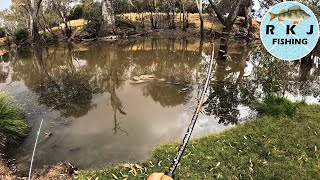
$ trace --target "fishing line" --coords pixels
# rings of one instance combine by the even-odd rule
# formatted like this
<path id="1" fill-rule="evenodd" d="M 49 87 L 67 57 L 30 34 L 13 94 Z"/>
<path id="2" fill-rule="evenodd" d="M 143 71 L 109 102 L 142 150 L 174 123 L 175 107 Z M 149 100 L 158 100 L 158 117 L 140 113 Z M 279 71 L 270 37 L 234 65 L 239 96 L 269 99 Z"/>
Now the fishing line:
<path id="1" fill-rule="evenodd" d="M 200 97 L 196 111 L 194 113 L 187 131 L 183 139 L 183 142 L 179 149 L 177 156 L 175 157 L 169 170 L 162 178 L 162 180 L 172 180 L 174 177 L 174 173 L 177 168 L 180 161 L 188 143 L 194 128 L 203 104 L 204 100 L 208 87 L 209 84 L 212 71 L 213 64 L 214 58 L 214 43 L 212 46 L 212 52 L 209 67 L 207 72 L 207 76 L 203 90 Z"/>
<path id="2" fill-rule="evenodd" d="M 42 118 L 40 125 L 39 130 L 37 131 L 35 144 L 34 147 L 31 161 L 29 173 L 28 180 L 31 180 L 32 164 L 33 166 L 34 157 L 37 144 L 39 136 L 40 136 L 41 129 L 43 121 L 43 120 Z"/>

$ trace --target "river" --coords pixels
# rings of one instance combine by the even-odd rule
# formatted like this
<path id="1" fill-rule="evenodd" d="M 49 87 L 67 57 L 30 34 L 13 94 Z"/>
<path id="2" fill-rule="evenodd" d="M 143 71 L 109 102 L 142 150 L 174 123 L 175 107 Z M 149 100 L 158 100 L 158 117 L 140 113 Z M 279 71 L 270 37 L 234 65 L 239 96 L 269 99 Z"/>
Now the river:
<path id="1" fill-rule="evenodd" d="M 182 139 L 192 116 L 206 71 L 206 64 L 210 56 L 211 42 L 207 41 L 167 39 L 136 39 L 114 42 L 101 42 L 45 47 L 40 49 L 28 50 L 18 49 L 4 55 L 1 60 L 0 67 L 0 87 L 12 95 L 25 111 L 25 117 L 30 127 L 30 133 L 23 143 L 15 149 L 10 150 L 9 157 L 13 158 L 18 169 L 25 174 L 28 170 L 34 143 L 41 119 L 44 121 L 35 156 L 34 167 L 36 169 L 59 162 L 70 162 L 81 168 L 95 168 L 112 163 L 138 161 L 146 159 L 157 144 L 176 141 Z M 304 100 L 310 104 L 320 103 L 320 75 L 319 58 L 315 58 L 311 64 L 305 66 L 299 62 L 286 62 L 277 60 L 266 53 L 259 43 L 246 44 L 234 41 L 229 44 L 228 58 L 226 62 L 215 61 L 209 91 L 201 114 L 195 128 L 193 138 L 213 133 L 217 133 L 250 120 L 257 114 L 249 108 L 251 103 L 262 98 L 267 94 L 272 93 L 285 96 L 293 100 Z M 214 41 L 216 55 L 219 48 L 219 41 Z"/>

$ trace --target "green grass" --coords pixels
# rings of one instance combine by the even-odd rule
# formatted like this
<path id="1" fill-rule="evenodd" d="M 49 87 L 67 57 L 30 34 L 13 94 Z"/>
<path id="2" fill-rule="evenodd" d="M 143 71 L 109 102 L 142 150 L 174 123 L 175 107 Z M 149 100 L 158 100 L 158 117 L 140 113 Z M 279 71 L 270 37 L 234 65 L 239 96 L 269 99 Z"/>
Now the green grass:
<path id="1" fill-rule="evenodd" d="M 304 102 L 303 101 L 299 102 L 292 102 L 289 100 L 283 97 L 281 97 L 272 95 L 270 96 L 265 98 L 263 101 L 254 103 L 252 106 L 253 109 L 257 110 L 259 114 L 264 115 L 278 116 L 282 115 L 286 115 L 292 117 L 294 116 L 299 106 L 304 104 Z"/>
<path id="2" fill-rule="evenodd" d="M 0 149 L 2 149 L 8 145 L 12 145 L 17 143 L 21 138 L 27 135 L 28 128 L 24 121 L 20 119 L 22 119 L 22 112 L 21 108 L 17 105 L 9 95 L 4 92 L 0 91 Z"/>
<path id="3" fill-rule="evenodd" d="M 224 179 L 318 179 L 320 176 L 320 106 L 316 106 L 300 105 L 293 117 L 285 116 L 261 116 L 256 119 L 238 127 L 228 130 L 220 134 L 207 136 L 190 142 L 176 174 L 176 179 L 213 179 L 217 178 Z M 128 164 L 109 166 L 99 170 L 87 170 L 81 171 L 77 177 L 79 179 L 117 179 L 146 179 L 152 172 L 165 172 L 176 154 L 176 151 L 180 143 L 159 145 L 154 151 L 152 156 L 147 160 L 139 165 L 133 164 Z"/>

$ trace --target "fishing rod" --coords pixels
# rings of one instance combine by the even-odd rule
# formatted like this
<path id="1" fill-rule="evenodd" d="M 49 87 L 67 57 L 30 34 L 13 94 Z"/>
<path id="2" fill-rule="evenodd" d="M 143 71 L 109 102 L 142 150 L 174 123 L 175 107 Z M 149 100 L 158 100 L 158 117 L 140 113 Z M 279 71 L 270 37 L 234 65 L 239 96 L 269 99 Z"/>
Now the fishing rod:
<path id="1" fill-rule="evenodd" d="M 191 136 L 197 120 L 201 110 L 209 83 L 212 71 L 213 64 L 214 58 L 214 43 L 212 46 L 212 52 L 209 67 L 207 72 L 207 76 L 205 84 L 199 101 L 198 102 L 197 108 L 192 118 L 186 134 L 185 135 L 183 139 L 183 142 L 179 149 L 176 157 L 175 157 L 169 170 L 164 176 L 162 176 L 161 180 L 173 180 L 174 176 L 174 174 L 182 157 L 188 143 Z"/>
<path id="2" fill-rule="evenodd" d="M 40 124 L 39 129 L 37 132 L 36 136 L 36 140 L 34 145 L 33 154 L 32 152 L 32 157 L 30 165 L 28 180 L 31 180 L 31 175 L 33 163 L 36 149 L 38 140 L 41 132 L 41 128 L 43 123 L 43 119 L 42 119 Z"/>

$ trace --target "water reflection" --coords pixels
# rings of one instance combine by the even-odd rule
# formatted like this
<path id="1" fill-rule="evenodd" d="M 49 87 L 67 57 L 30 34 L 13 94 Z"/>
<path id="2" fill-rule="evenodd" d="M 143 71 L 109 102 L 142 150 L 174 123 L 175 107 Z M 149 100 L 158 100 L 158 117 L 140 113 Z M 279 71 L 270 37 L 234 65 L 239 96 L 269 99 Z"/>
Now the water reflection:
<path id="1" fill-rule="evenodd" d="M 210 42 L 201 42 L 189 40 L 161 39 L 141 39 L 111 43 L 77 44 L 31 50 L 21 50 L 13 51 L 6 55 L 1 63 L 0 74 L 0 86 L 18 97 L 23 95 L 22 101 L 31 100 L 26 103 L 26 111 L 33 113 L 27 114 L 27 118 L 32 127 L 31 134 L 36 132 L 39 119 L 46 118 L 42 131 L 54 133 L 49 139 L 42 138 L 40 142 L 35 166 L 39 167 L 61 161 L 69 161 L 75 163 L 84 168 L 94 167 L 111 162 L 142 160 L 146 157 L 154 145 L 167 141 L 181 139 L 187 127 L 196 103 L 201 83 L 206 75 L 206 59 L 210 57 Z M 204 109 L 195 130 L 195 136 L 222 131 L 226 126 L 239 124 L 244 121 L 251 111 L 249 107 L 250 103 L 264 96 L 275 93 L 294 99 L 306 98 L 308 102 L 318 102 L 320 93 L 320 75 L 318 59 L 315 55 L 314 63 L 304 65 L 299 62 L 288 62 L 280 61 L 272 57 L 258 44 L 246 44 L 229 41 L 229 50 L 226 61 L 215 61 L 207 99 L 204 105 Z M 34 138 L 30 136 L 14 155 L 23 170 L 27 170 L 27 165 L 31 154 Z M 215 41 L 215 55 L 219 50 L 219 41 Z M 141 79 L 136 83 L 137 77 L 152 77 L 147 80 Z M 29 107 L 33 101 L 39 105 Z M 42 111 L 49 112 L 45 115 L 38 112 Z M 38 106 L 43 107 L 39 111 Z"/>
<path id="2" fill-rule="evenodd" d="M 177 106 L 182 104 L 185 105 L 191 97 L 192 87 L 187 85 L 181 84 L 175 84 L 160 82 L 151 82 L 146 85 L 143 90 L 144 96 L 149 97 L 150 95 L 155 102 L 159 102 L 160 103 L 162 107 L 172 107 Z"/>
<path id="3" fill-rule="evenodd" d="M 231 124 L 237 124 L 240 119 L 240 113 L 239 106 L 241 105 L 250 106 L 248 105 L 258 97 L 254 95 L 257 88 L 256 84 L 246 83 L 241 84 L 236 82 L 219 81 L 215 81 L 210 84 L 209 91 L 209 95 L 207 100 L 204 104 L 206 114 L 215 116 L 219 118 L 219 123 L 222 123 L 226 125 Z"/>
<path id="4" fill-rule="evenodd" d="M 238 124 L 242 120 L 239 106 L 249 106 L 252 102 L 269 95 L 274 94 L 287 97 L 293 100 L 305 100 L 309 103 L 318 103 L 320 93 L 319 84 L 319 75 L 316 74 L 319 70 L 318 57 L 314 56 L 310 57 L 313 63 L 305 63 L 306 59 L 294 62 L 287 62 L 274 58 L 268 53 L 258 44 L 253 44 L 250 46 L 245 45 L 230 41 L 228 50 L 229 49 L 227 61 L 216 60 L 214 79 L 211 83 L 209 89 L 209 95 L 207 100 L 204 104 L 206 114 L 214 116 L 219 119 L 219 123 L 230 124 Z"/>

